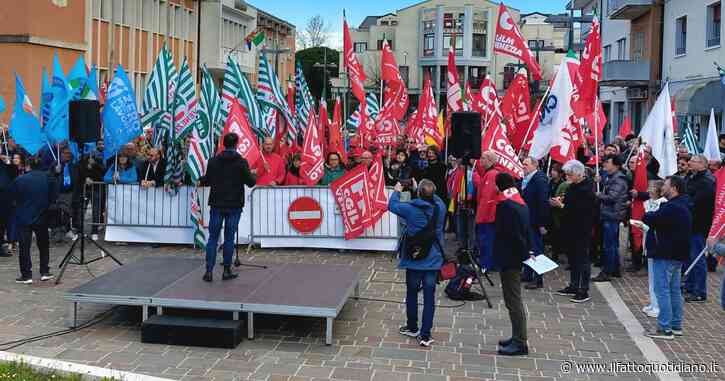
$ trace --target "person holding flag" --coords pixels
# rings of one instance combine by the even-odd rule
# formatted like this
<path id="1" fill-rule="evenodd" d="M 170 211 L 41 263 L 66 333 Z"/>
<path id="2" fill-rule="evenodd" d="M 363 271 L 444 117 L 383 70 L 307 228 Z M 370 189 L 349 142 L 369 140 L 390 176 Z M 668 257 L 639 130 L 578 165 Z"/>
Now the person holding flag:
<path id="1" fill-rule="evenodd" d="M 696 155 L 690 159 L 689 164 L 691 175 L 686 181 L 686 190 L 681 191 L 689 196 L 689 207 L 692 214 L 692 235 L 688 263 L 688 267 L 696 260 L 705 246 L 705 240 L 711 228 L 714 210 L 716 181 L 708 169 L 708 159 L 703 155 Z M 687 293 L 685 301 L 689 303 L 694 302 L 705 302 L 707 298 L 707 273 L 706 262 L 704 258 L 700 258 L 695 264 L 690 273 L 685 280 L 685 289 Z"/>
<path id="2" fill-rule="evenodd" d="M 256 166 L 253 167 L 257 172 L 257 185 L 262 186 L 271 186 L 282 185 L 284 181 L 286 173 L 285 170 L 285 160 L 278 154 L 274 152 L 274 139 L 270 137 L 265 137 L 262 146 L 262 160 L 257 161 Z"/>
<path id="3" fill-rule="evenodd" d="M 245 194 L 244 186 L 253 187 L 256 183 L 256 170 L 250 170 L 246 159 L 242 158 L 236 149 L 239 144 L 239 136 L 235 133 L 227 133 L 223 138 L 223 150 L 209 161 L 206 174 L 200 178 L 200 186 L 210 186 L 208 204 L 210 208 L 209 235 L 206 247 L 206 272 L 203 277 L 204 282 L 213 282 L 212 272 L 216 262 L 217 244 L 222 226 L 224 224 L 223 264 L 224 268 L 222 277 L 223 281 L 236 278 L 238 274 L 232 272 L 231 265 L 234 243 L 241 213 L 244 206 Z"/>

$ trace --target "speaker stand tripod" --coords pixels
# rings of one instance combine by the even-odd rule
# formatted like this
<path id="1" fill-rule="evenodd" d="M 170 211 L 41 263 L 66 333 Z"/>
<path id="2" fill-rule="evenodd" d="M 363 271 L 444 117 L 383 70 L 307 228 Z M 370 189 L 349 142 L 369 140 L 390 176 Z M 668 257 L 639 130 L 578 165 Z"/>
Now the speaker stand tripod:
<path id="1" fill-rule="evenodd" d="M 483 270 L 482 267 L 478 261 L 474 260 L 473 253 L 474 250 L 471 247 L 470 241 L 473 233 L 469 227 L 473 224 L 469 224 L 471 220 L 470 216 L 474 213 L 472 209 L 465 207 L 460 210 L 460 212 L 465 213 L 466 221 L 466 238 L 464 241 L 464 246 L 459 250 L 466 255 L 470 264 L 476 271 L 478 283 L 482 292 L 482 295 L 487 304 L 488 308 L 493 308 L 483 283 L 483 278 L 485 277 L 491 287 L 495 285 L 494 284 L 488 275 L 488 272 Z"/>
<path id="2" fill-rule="evenodd" d="M 241 262 L 239 255 L 239 244 L 238 246 L 239 237 L 238 228 L 236 233 L 235 250 L 235 255 L 234 266 L 239 267 L 243 266 L 246 267 L 262 269 L 267 269 L 269 266 Z M 251 248 L 252 242 L 248 243 L 248 248 Z M 223 245 L 216 249 L 218 250 L 221 249 Z M 246 251 L 249 253 L 249 250 Z"/>
<path id="3" fill-rule="evenodd" d="M 59 265 L 60 270 L 58 276 L 55 281 L 56 285 L 60 283 L 65 271 L 70 264 L 84 266 L 103 259 L 107 257 L 116 262 L 119 266 L 123 265 L 115 256 L 86 234 L 84 228 L 85 212 L 88 202 L 88 200 L 85 194 L 85 187 L 82 201 L 79 233 Z M 89 241 L 94 245 L 103 253 L 101 256 L 88 260 L 85 258 L 85 243 L 87 239 Z M 79 246 L 80 255 L 76 256 L 74 253 L 76 246 Z"/>

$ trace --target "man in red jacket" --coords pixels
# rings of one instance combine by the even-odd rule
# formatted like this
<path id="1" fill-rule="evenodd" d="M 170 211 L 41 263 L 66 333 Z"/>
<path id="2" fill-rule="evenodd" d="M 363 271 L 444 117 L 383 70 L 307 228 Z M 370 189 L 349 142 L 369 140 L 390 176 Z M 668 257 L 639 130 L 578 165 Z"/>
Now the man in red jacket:
<path id="1" fill-rule="evenodd" d="M 269 186 L 282 185 L 286 174 L 284 159 L 279 155 L 273 152 L 274 146 L 274 140 L 270 137 L 265 137 L 263 144 L 263 159 L 257 161 L 255 168 L 257 171 L 257 186 Z"/>
<path id="2" fill-rule="evenodd" d="M 494 167 L 498 159 L 497 153 L 491 151 L 487 151 L 482 154 L 475 171 L 473 175 L 473 182 L 475 187 L 477 204 L 476 219 L 477 235 L 479 251 L 479 259 L 481 267 L 484 271 L 495 268 L 493 257 L 493 249 L 495 237 L 495 222 L 498 191 L 495 183 L 496 175 L 499 173 Z"/>

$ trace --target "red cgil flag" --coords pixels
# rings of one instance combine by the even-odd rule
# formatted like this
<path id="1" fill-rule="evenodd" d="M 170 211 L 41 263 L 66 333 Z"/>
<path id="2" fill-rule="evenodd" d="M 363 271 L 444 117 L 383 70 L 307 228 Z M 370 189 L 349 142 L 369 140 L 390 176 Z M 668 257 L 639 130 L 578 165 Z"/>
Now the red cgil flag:
<path id="1" fill-rule="evenodd" d="M 296 115 L 295 104 L 295 83 L 290 81 L 289 83 L 288 81 L 287 94 L 287 100 L 289 109 L 294 117 Z"/>
<path id="2" fill-rule="evenodd" d="M 364 223 L 367 227 L 374 226 L 380 219 L 387 210 L 388 199 L 385 193 L 384 170 L 382 159 L 382 153 L 379 152 L 368 170 L 368 188 L 370 192 L 371 208 L 371 213 L 370 218 L 366 221 Z"/>
<path id="3" fill-rule="evenodd" d="M 643 155 L 645 151 L 640 151 L 637 155 L 637 165 L 635 169 L 633 180 L 634 184 L 633 185 L 634 190 L 640 193 L 647 192 L 648 185 L 647 172 L 647 163 Z M 632 219 L 641 221 L 645 213 L 644 205 L 644 201 L 635 198 L 632 202 L 631 211 Z M 643 236 L 643 231 L 640 229 L 632 229 L 633 245 L 635 250 L 639 250 L 642 248 Z"/>
<path id="4" fill-rule="evenodd" d="M 461 89 L 457 68 L 455 61 L 455 53 L 453 45 L 451 45 L 448 55 L 447 78 L 447 108 L 449 119 L 452 112 L 457 112 L 462 111 L 463 107 Z M 455 41 L 455 36 L 451 39 Z"/>
<path id="5" fill-rule="evenodd" d="M 324 157 L 322 147 L 322 142 L 319 135 L 319 131 L 314 112 L 310 112 L 308 118 L 308 123 L 305 133 L 304 142 L 302 150 L 302 164 L 300 170 L 304 183 L 310 186 L 317 184 L 321 180 L 324 173 Z"/>
<path id="6" fill-rule="evenodd" d="M 597 101 L 597 92 L 598 84 L 602 71 L 602 54 L 600 24 L 597 16 L 594 16 L 590 32 L 586 40 L 581 62 L 573 81 L 576 94 L 572 98 L 571 106 L 574 113 L 577 117 L 584 117 L 591 114 L 595 111 Z"/>
<path id="7" fill-rule="evenodd" d="M 391 146 L 395 144 L 397 137 L 400 133 L 400 128 L 397 120 L 394 116 L 389 108 L 384 108 L 382 112 L 378 116 L 375 125 L 376 143 L 382 146 Z"/>
<path id="8" fill-rule="evenodd" d="M 601 103 L 597 97 L 595 102 L 596 108 L 591 114 L 587 115 L 585 119 L 590 132 L 588 138 L 588 139 L 592 144 L 595 142 L 594 137 L 594 133 L 596 132 L 596 142 L 603 143 L 603 131 L 607 121 L 606 115 L 603 110 Z M 595 114 L 599 118 L 595 120 Z"/>
<path id="9" fill-rule="evenodd" d="M 384 91 L 385 99 L 383 107 L 388 108 L 395 119 L 400 120 L 405 116 L 409 105 L 409 99 L 407 89 L 400 73 L 393 53 L 385 39 L 383 42 L 381 61 L 381 76 L 382 80 L 386 81 L 386 87 Z"/>
<path id="10" fill-rule="evenodd" d="M 229 133 L 235 133 L 239 137 L 237 151 L 241 156 L 247 160 L 250 168 L 254 166 L 261 156 L 261 152 L 259 148 L 256 136 L 252 131 L 249 125 L 246 112 L 243 107 L 239 103 L 236 97 L 232 103 L 228 117 L 223 131 L 222 136 L 219 140 L 218 152 L 224 151 L 223 142 L 223 137 Z"/>
<path id="11" fill-rule="evenodd" d="M 713 218 L 711 228 L 708 237 L 713 237 L 718 240 L 723 238 L 725 235 L 725 231 L 722 226 L 725 226 L 725 167 L 715 172 L 716 182 L 716 188 Z"/>
<path id="12" fill-rule="evenodd" d="M 529 48 L 526 40 L 521 33 L 516 23 L 505 5 L 501 3 L 499 9 L 498 21 L 496 25 L 496 30 L 494 42 L 494 53 L 499 53 L 516 58 L 525 62 L 534 79 L 537 80 L 542 80 L 541 70 L 534 55 Z"/>
<path id="13" fill-rule="evenodd" d="M 504 127 L 500 122 L 489 126 L 484 135 L 481 144 L 481 151 L 484 152 L 490 150 L 494 151 L 498 157 L 496 168 L 507 173 L 520 180 L 524 176 L 523 167 L 516 153 L 504 131 Z"/>
<path id="14" fill-rule="evenodd" d="M 347 163 L 347 157 L 341 133 L 342 117 L 342 107 L 340 98 L 337 95 L 333 112 L 333 118 L 329 129 L 328 152 L 337 152 L 343 163 Z"/>
<path id="15" fill-rule="evenodd" d="M 500 108 L 499 101 L 495 84 L 488 75 L 481 84 L 479 93 L 480 105 L 476 107 L 481 109 L 482 125 L 486 125 L 490 119 Z"/>
<path id="16" fill-rule="evenodd" d="M 438 128 L 437 119 L 437 108 L 431 82 L 430 77 L 426 75 L 424 82 L 423 91 L 419 102 L 417 118 L 418 118 L 419 128 L 422 129 L 424 138 L 429 136 L 438 147 L 443 147 L 445 137 L 441 133 Z"/>
<path id="17" fill-rule="evenodd" d="M 319 116 L 318 114 L 319 122 L 319 135 L 322 147 L 323 147 L 323 156 L 327 155 L 329 147 L 328 146 L 328 140 L 330 125 L 330 121 L 328 117 L 327 106 L 326 100 L 322 97 L 319 102 Z"/>
<path id="18" fill-rule="evenodd" d="M 531 125 L 531 117 L 530 96 L 527 75 L 522 68 L 516 75 L 502 101 L 501 111 L 508 125 L 511 129 L 508 133 L 511 138 L 511 142 L 514 148 L 518 151 L 524 145 L 527 133 Z"/>
<path id="19" fill-rule="evenodd" d="M 372 202 L 371 200 L 368 182 L 368 170 L 363 165 L 359 165 L 350 171 L 330 184 L 331 191 L 339 209 L 341 218 L 343 222 L 344 237 L 347 241 L 358 237 L 364 233 L 366 227 L 365 222 L 370 220 L 372 213 L 371 206 Z"/>
<path id="20" fill-rule="evenodd" d="M 361 104 L 365 104 L 365 95 L 364 84 L 366 77 L 363 69 L 354 53 L 352 41 L 347 23 L 345 19 L 343 23 L 344 51 L 344 56 L 343 65 L 347 70 L 347 74 L 350 81 L 352 92 Z"/>
<path id="21" fill-rule="evenodd" d="M 622 124 L 619 129 L 619 131 L 617 135 L 618 136 L 625 138 L 629 135 L 632 134 L 631 123 L 630 117 L 626 116 Z"/>

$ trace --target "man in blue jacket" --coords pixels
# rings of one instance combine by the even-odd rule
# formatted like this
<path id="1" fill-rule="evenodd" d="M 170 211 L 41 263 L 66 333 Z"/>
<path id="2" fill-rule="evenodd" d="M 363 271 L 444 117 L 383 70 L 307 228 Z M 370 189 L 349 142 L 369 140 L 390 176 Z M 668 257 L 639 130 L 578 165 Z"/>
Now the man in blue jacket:
<path id="1" fill-rule="evenodd" d="M 693 221 L 689 208 L 689 199 L 686 193 L 685 180 L 677 176 L 671 176 L 666 179 L 662 191 L 668 202 L 662 204 L 657 211 L 646 213 L 643 218 L 643 223 L 651 227 L 655 233 L 655 244 L 651 248 L 648 239 L 647 256 L 653 259 L 653 268 L 654 290 L 659 307 L 658 322 L 658 327 L 655 331 L 648 333 L 649 337 L 670 340 L 675 336 L 682 336 L 683 299 L 681 293 L 681 273 L 683 264 L 688 260 L 690 250 Z"/>
<path id="2" fill-rule="evenodd" d="M 30 248 L 32 241 L 32 234 L 35 233 L 36 241 L 40 255 L 40 267 L 41 281 L 53 280 L 53 276 L 49 270 L 49 243 L 48 226 L 45 215 L 48 208 L 56 199 L 58 195 L 58 186 L 55 178 L 49 175 L 45 170 L 41 170 L 42 164 L 39 159 L 34 158 L 30 160 L 31 171 L 15 179 L 10 188 L 10 193 L 16 208 L 16 219 L 19 236 L 19 263 L 21 275 L 15 282 L 25 284 L 32 284 L 32 265 L 30 253 Z"/>
<path id="3" fill-rule="evenodd" d="M 521 185 L 523 199 L 528 207 L 532 250 L 535 256 L 544 255 L 544 246 L 543 237 L 547 232 L 546 228 L 549 218 L 549 185 L 545 174 L 538 169 L 539 164 L 538 160 L 528 156 L 523 162 L 523 166 L 525 175 Z M 527 266 L 523 270 L 531 282 L 524 287 L 527 289 L 537 289 L 543 287 L 543 277 L 537 274 Z"/>
<path id="4" fill-rule="evenodd" d="M 0 155 L 0 205 L 11 205 L 11 195 L 9 192 L 10 185 L 17 175 L 17 169 L 11 164 L 9 156 L 4 155 Z M 7 209 L 0 213 L 0 257 L 8 257 L 11 255 L 6 252 L 3 246 L 5 242 L 5 237 L 10 215 L 13 214 Z"/>
<path id="5" fill-rule="evenodd" d="M 428 179 L 423 179 L 418 185 L 418 198 L 414 199 L 409 202 L 401 202 L 399 197 L 404 187 L 399 183 L 395 184 L 394 193 L 390 196 L 388 208 L 390 212 L 402 218 L 406 225 L 405 235 L 410 237 L 423 230 L 432 219 L 435 223 L 435 240 L 427 256 L 416 260 L 405 255 L 405 240 L 401 241 L 399 269 L 406 269 L 406 303 L 407 325 L 400 327 L 399 332 L 403 335 L 417 338 L 421 346 L 428 347 L 435 341 L 431 338 L 431 333 L 434 315 L 436 282 L 440 270 L 444 263 L 444 252 L 442 248 L 444 240 L 444 229 L 446 214 L 446 207 L 442 200 L 436 195 L 436 185 Z M 423 305 L 422 326 L 418 329 L 418 300 L 417 295 L 422 283 Z"/>

